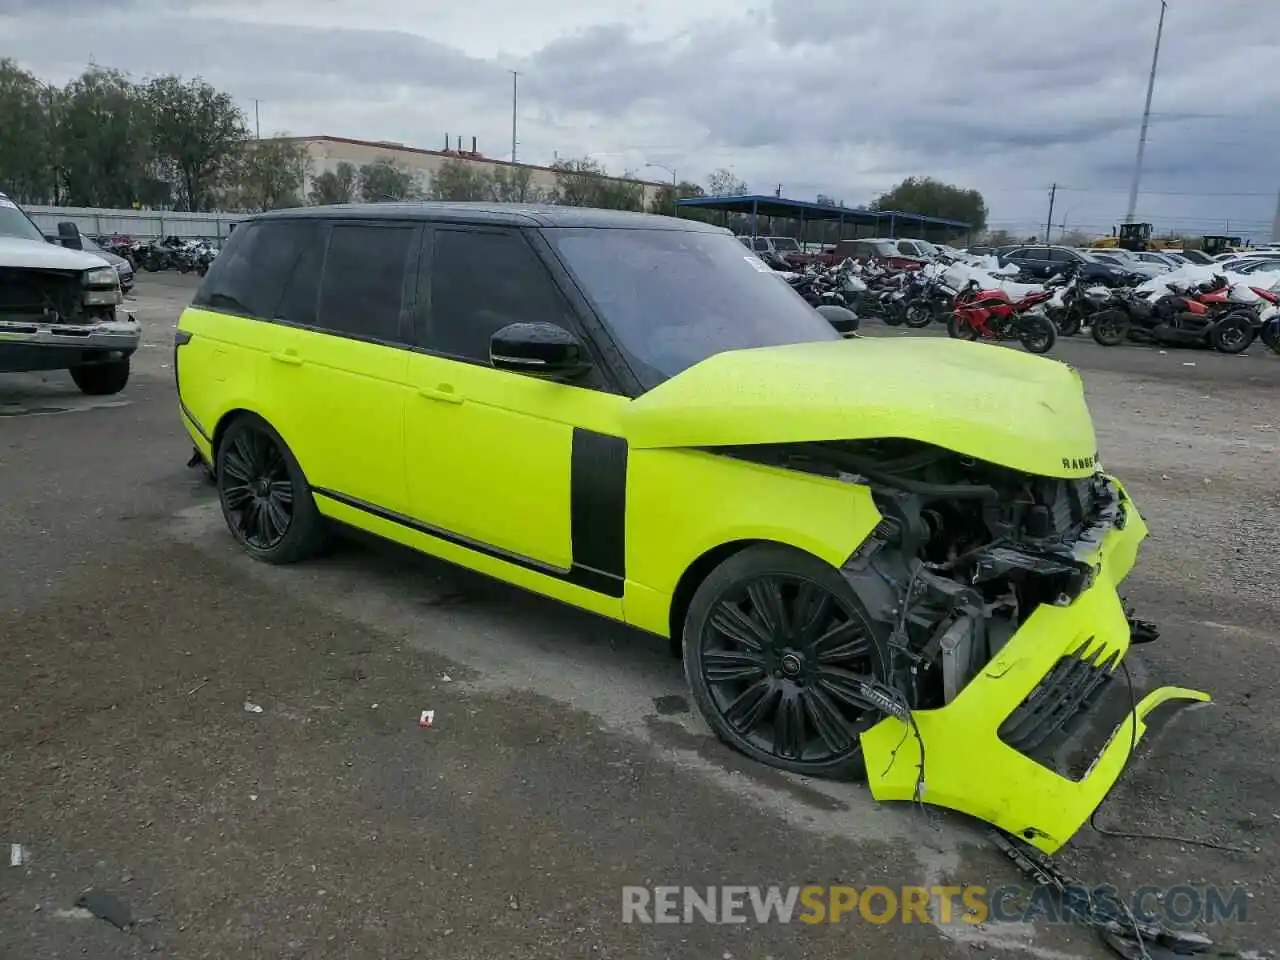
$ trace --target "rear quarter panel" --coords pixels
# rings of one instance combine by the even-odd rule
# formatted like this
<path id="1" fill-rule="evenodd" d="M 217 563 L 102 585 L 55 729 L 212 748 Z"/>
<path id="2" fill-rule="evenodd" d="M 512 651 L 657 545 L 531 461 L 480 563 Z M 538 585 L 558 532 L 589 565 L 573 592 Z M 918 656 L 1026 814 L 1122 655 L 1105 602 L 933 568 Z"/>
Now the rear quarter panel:
<path id="1" fill-rule="evenodd" d="M 837 567 L 844 563 L 881 520 L 867 488 L 702 451 L 685 449 L 632 449 L 629 460 L 626 535 L 627 592 L 624 615 L 630 624 L 664 636 L 668 634 L 671 599 L 684 572 L 703 555 L 723 545 L 744 541 L 769 541 L 796 547 Z"/>
<path id="2" fill-rule="evenodd" d="M 282 338 L 288 334 L 286 328 L 224 313 L 188 307 L 179 318 L 178 329 L 191 335 L 190 341 L 178 348 L 176 360 L 180 401 L 189 418 L 193 418 L 205 442 L 212 438 L 217 425 L 227 412 L 237 409 L 250 409 L 272 422 L 270 397 L 261 396 L 258 388 L 262 366 L 271 352 L 282 348 Z"/>

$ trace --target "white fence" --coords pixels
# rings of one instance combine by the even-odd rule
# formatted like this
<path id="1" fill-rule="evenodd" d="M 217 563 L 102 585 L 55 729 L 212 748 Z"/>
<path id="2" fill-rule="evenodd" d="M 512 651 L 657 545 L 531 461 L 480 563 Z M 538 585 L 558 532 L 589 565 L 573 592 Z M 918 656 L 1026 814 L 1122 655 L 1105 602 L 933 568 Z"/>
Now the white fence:
<path id="1" fill-rule="evenodd" d="M 45 234 L 56 234 L 58 222 L 74 222 L 83 233 L 92 236 L 108 236 L 119 234 L 140 239 L 151 239 L 169 236 L 192 238 L 220 239 L 229 236 L 231 225 L 242 219 L 241 215 L 217 213 L 195 213 L 171 211 L 87 208 L 47 206 L 25 206 L 25 210 Z"/>

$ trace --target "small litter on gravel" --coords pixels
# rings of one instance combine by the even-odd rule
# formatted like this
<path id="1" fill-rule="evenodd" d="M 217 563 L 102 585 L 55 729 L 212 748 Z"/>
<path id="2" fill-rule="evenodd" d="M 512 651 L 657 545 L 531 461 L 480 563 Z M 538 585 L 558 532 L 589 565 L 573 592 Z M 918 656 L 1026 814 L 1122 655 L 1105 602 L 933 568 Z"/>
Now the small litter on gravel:
<path id="1" fill-rule="evenodd" d="M 434 710 L 423 710 L 420 716 L 419 724 L 420 728 L 428 728 L 432 726 L 434 722 Z"/>
<path id="2" fill-rule="evenodd" d="M 10 848 L 9 863 L 11 867 L 21 867 L 29 858 L 29 854 L 21 844 L 17 843 L 11 843 Z"/>
<path id="3" fill-rule="evenodd" d="M 259 705 L 249 701 L 245 701 L 243 705 L 244 712 L 259 714 L 263 713 L 263 708 Z"/>
<path id="4" fill-rule="evenodd" d="M 76 901 L 75 906 L 86 910 L 95 916 L 106 921 L 121 930 L 128 930 L 134 923 L 129 907 L 112 894 L 100 891 L 90 890 L 85 893 Z"/>
<path id="5" fill-rule="evenodd" d="M 447 683 L 452 682 L 452 678 L 447 674 L 443 674 L 441 677 L 441 681 Z"/>
<path id="6" fill-rule="evenodd" d="M 1193 362 L 1185 362 L 1184 361 L 1183 366 L 1190 367 L 1195 367 L 1197 363 Z"/>

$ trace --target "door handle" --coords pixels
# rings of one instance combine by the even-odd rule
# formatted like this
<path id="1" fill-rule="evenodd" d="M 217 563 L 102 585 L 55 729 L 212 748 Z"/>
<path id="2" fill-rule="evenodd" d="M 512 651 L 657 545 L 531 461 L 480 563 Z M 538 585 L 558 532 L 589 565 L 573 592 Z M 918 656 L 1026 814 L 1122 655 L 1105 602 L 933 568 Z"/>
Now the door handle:
<path id="1" fill-rule="evenodd" d="M 418 388 L 418 394 L 424 398 L 452 404 L 459 404 L 463 403 L 463 397 L 454 391 L 453 385 L 441 384 L 436 387 L 422 387 Z"/>
<path id="2" fill-rule="evenodd" d="M 302 364 L 303 360 L 292 350 L 286 350 L 284 351 L 278 351 L 271 354 L 272 359 L 285 364 L 297 366 Z"/>

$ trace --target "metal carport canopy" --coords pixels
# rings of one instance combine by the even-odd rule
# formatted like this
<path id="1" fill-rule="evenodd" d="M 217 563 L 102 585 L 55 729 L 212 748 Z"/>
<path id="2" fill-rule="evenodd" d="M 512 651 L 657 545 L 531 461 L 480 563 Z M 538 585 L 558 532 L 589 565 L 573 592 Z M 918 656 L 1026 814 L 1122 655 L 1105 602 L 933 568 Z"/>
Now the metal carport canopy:
<path id="1" fill-rule="evenodd" d="M 676 201 L 677 214 L 681 208 L 696 208 L 752 215 L 752 235 L 756 235 L 756 221 L 759 216 L 788 218 L 803 221 L 837 221 L 859 225 L 877 226 L 888 219 L 891 232 L 894 236 L 898 224 L 910 224 L 925 227 L 939 227 L 954 230 L 968 230 L 970 225 L 966 222 L 897 211 L 872 211 L 865 208 L 851 208 L 806 201 L 793 200 L 770 195 L 745 195 L 735 196 L 683 198 Z"/>

